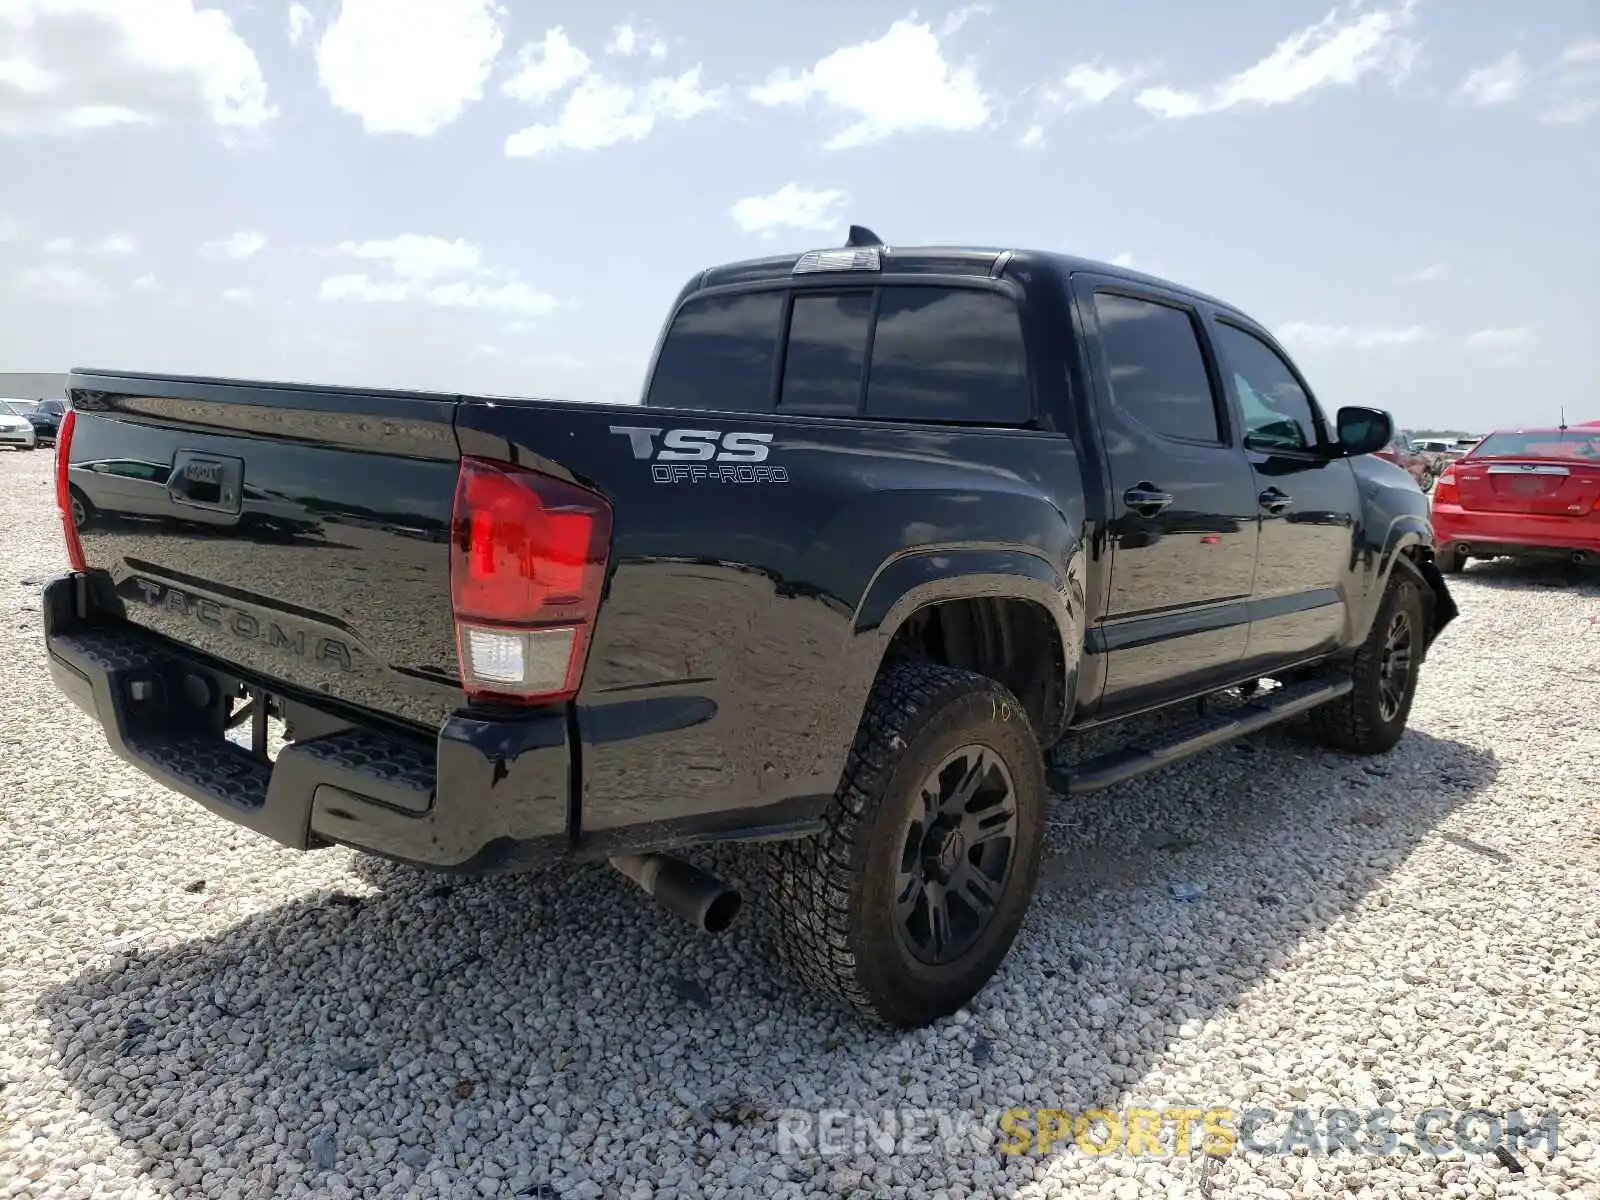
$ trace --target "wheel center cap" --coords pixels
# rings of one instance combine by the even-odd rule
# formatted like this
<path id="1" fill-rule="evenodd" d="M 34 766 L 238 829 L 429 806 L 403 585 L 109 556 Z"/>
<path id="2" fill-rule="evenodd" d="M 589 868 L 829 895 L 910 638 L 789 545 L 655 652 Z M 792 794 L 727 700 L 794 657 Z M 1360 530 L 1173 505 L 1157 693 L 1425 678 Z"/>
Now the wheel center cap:
<path id="1" fill-rule="evenodd" d="M 948 879 L 958 864 L 965 850 L 965 840 L 959 830 L 951 830 L 943 837 L 936 850 L 935 863 L 941 876 Z"/>

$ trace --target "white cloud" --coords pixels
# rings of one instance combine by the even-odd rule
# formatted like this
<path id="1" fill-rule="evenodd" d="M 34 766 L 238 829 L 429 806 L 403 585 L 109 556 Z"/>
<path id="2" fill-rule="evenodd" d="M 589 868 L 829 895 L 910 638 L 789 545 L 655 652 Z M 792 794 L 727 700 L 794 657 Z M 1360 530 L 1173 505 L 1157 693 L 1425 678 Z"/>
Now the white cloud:
<path id="1" fill-rule="evenodd" d="M 160 290 L 160 285 L 156 276 L 152 274 L 145 274 L 134 279 L 131 285 L 136 292 L 153 293 Z"/>
<path id="2" fill-rule="evenodd" d="M 555 122 L 531 125 L 510 135 L 505 141 L 505 154 L 510 157 L 533 157 L 562 148 L 587 151 L 648 137 L 661 122 L 688 120 L 722 105 L 722 93 L 702 89 L 700 65 L 674 77 L 659 77 L 639 86 L 615 83 L 596 75 L 587 75 L 567 97 Z"/>
<path id="3" fill-rule="evenodd" d="M 568 39 L 562 27 L 553 27 L 546 32 L 541 42 L 527 44 L 518 52 L 516 73 L 501 87 L 504 95 L 533 104 L 541 103 L 587 75 L 592 65 L 589 57 Z"/>
<path id="4" fill-rule="evenodd" d="M 1481 107 L 1495 106 L 1515 100 L 1522 90 L 1526 73 L 1522 58 L 1517 52 L 1513 51 L 1496 60 L 1469 72 L 1457 89 L 1457 99 Z"/>
<path id="5" fill-rule="evenodd" d="M 965 6 L 952 11 L 940 25 L 939 36 L 946 37 L 955 34 L 974 18 L 990 15 L 995 10 L 988 4 L 979 3 Z"/>
<path id="6" fill-rule="evenodd" d="M 1464 339 L 1463 346 L 1465 350 L 1496 365 L 1512 365 L 1520 361 L 1524 354 L 1537 341 L 1537 332 L 1532 326 L 1487 327 L 1476 331 Z"/>
<path id="7" fill-rule="evenodd" d="M 1080 63 L 1069 69 L 1059 82 L 1044 88 L 1044 97 L 1049 104 L 1063 112 L 1098 105 L 1108 100 L 1137 80 L 1143 72 L 1102 66 L 1097 63 Z"/>
<path id="8" fill-rule="evenodd" d="M 201 252 L 205 257 L 217 259 L 246 260 L 261 252 L 269 242 L 265 234 L 252 230 L 241 230 L 221 239 L 208 242 L 202 245 Z"/>
<path id="9" fill-rule="evenodd" d="M 768 235 L 780 229 L 823 230 L 836 228 L 843 222 L 838 210 L 848 199 L 848 193 L 837 189 L 820 190 L 804 188 L 791 182 L 768 195 L 745 197 L 731 206 L 728 213 L 742 231 Z"/>
<path id="10" fill-rule="evenodd" d="M 1038 123 L 1030 126 L 1018 139 L 1018 146 L 1025 149 L 1038 149 L 1043 147 L 1046 140 L 1044 127 Z"/>
<path id="11" fill-rule="evenodd" d="M 358 273 L 332 277 L 323 281 L 318 294 L 322 300 L 368 303 L 422 302 L 447 307 L 482 309 L 535 316 L 548 314 L 560 305 L 555 297 L 535 290 L 524 283 L 516 281 L 498 284 L 462 280 L 445 283 L 430 283 L 420 279 L 376 280 L 367 275 Z"/>
<path id="12" fill-rule="evenodd" d="M 110 302 L 114 296 L 110 287 L 96 277 L 80 268 L 69 264 L 54 263 L 37 266 L 20 272 L 15 281 L 17 288 L 27 294 L 46 301 L 88 306 L 101 306 Z"/>
<path id="13" fill-rule="evenodd" d="M 367 133 L 429 136 L 456 120 L 468 106 L 479 99 L 503 42 L 503 8 L 493 0 L 342 0 L 338 14 L 325 30 L 316 52 L 320 80 L 334 107 L 358 117 Z"/>
<path id="14" fill-rule="evenodd" d="M 1600 39 L 1591 39 L 1566 47 L 1561 53 L 1558 60 L 1561 65 L 1571 65 L 1587 63 L 1600 63 Z"/>
<path id="15" fill-rule="evenodd" d="M 385 263 L 393 274 L 405 279 L 431 280 L 441 276 L 471 273 L 480 267 L 482 256 L 478 246 L 460 239 L 450 240 L 433 236 L 406 233 L 390 239 L 342 243 L 337 249 L 342 254 Z"/>
<path id="16" fill-rule="evenodd" d="M 1558 57 L 1546 107 L 1539 118 L 1545 124 L 1579 124 L 1600 113 L 1600 38 L 1571 44 Z"/>
<path id="17" fill-rule="evenodd" d="M 424 303 L 442 307 L 489 310 L 527 317 L 545 315 L 559 307 L 559 300 L 517 279 L 511 271 L 484 266 L 481 248 L 463 240 L 408 233 L 390 239 L 341 243 L 336 252 L 385 265 L 388 275 L 376 276 L 361 271 L 329 277 L 322 282 L 317 295 L 325 301 L 376 304 Z"/>
<path id="18" fill-rule="evenodd" d="M 1147 87 L 1134 98 L 1143 109 L 1162 119 L 1181 119 L 1243 107 L 1268 107 L 1292 103 L 1315 91 L 1332 86 L 1352 86 L 1376 71 L 1397 79 L 1408 72 L 1416 56 L 1416 44 L 1403 34 L 1412 22 L 1412 0 L 1405 0 L 1397 7 L 1378 10 L 1331 11 L 1324 19 L 1283 39 L 1263 59 L 1209 87 L 1187 91 L 1165 86 Z"/>
<path id="19" fill-rule="evenodd" d="M 137 253 L 137 243 L 131 235 L 124 233 L 116 233 L 104 237 L 90 248 L 90 252 L 98 255 L 120 257 L 129 256 Z"/>
<path id="20" fill-rule="evenodd" d="M 665 57 L 668 48 L 661 39 L 630 24 L 620 24 L 614 30 L 605 52 L 612 57 L 630 58 L 644 53 L 655 60 Z"/>
<path id="21" fill-rule="evenodd" d="M 126 257 L 137 253 L 137 244 L 131 235 L 124 233 L 115 233 L 88 243 L 80 244 L 70 237 L 59 237 L 46 241 L 41 247 L 45 253 L 58 256 L 65 256 L 80 252 L 99 257 Z"/>
<path id="22" fill-rule="evenodd" d="M 1586 121 L 1600 112 L 1600 96 L 1592 96 L 1559 101 L 1555 103 L 1541 115 L 1541 122 L 1548 124 L 1574 124 Z"/>
<path id="23" fill-rule="evenodd" d="M 1422 326 L 1388 327 L 1358 327 L 1296 322 L 1290 322 L 1276 330 L 1278 338 L 1289 346 L 1305 351 L 1326 351 L 1348 349 L 1363 350 L 1403 346 L 1417 343 L 1427 338 L 1427 331 Z"/>
<path id="24" fill-rule="evenodd" d="M 214 8 L 199 8 L 194 0 L 7 0 L 0 7 L 0 134 L 67 134 L 106 128 L 171 121 L 205 121 L 231 130 L 262 126 L 275 115 L 259 63 L 226 14 Z"/>
<path id="25" fill-rule="evenodd" d="M 1118 254 L 1110 260 L 1112 265 L 1128 269 L 1131 269 L 1134 265 L 1134 260 L 1133 255 L 1129 252 L 1124 252 Z"/>
<path id="26" fill-rule="evenodd" d="M 921 131 L 973 131 L 988 124 L 992 104 L 969 66 L 953 67 L 944 57 L 939 38 L 928 24 L 909 17 L 895 22 L 881 38 L 837 49 L 797 76 L 781 69 L 749 93 L 757 103 L 766 106 L 801 105 L 816 97 L 850 121 L 824 144 L 827 150 L 860 147 L 895 135 Z"/>
<path id="27" fill-rule="evenodd" d="M 221 294 L 224 300 L 231 303 L 244 304 L 252 302 L 256 296 L 252 288 L 244 286 L 226 288 Z"/>
<path id="28" fill-rule="evenodd" d="M 1445 279 L 1448 275 L 1448 269 L 1444 263 L 1432 263 L 1411 271 L 1399 274 L 1394 281 L 1399 284 L 1414 284 L 1439 281 Z"/>
<path id="29" fill-rule="evenodd" d="M 303 43 L 310 33 L 315 21 L 314 15 L 303 3 L 290 3 L 287 13 L 287 34 L 291 46 L 298 47 Z"/>

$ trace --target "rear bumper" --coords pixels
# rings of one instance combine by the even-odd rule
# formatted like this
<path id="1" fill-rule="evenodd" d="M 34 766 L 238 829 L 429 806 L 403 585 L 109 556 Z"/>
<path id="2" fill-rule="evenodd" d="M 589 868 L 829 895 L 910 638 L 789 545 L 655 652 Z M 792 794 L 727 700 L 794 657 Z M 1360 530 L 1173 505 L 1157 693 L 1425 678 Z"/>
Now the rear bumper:
<path id="1" fill-rule="evenodd" d="M 33 446 L 37 444 L 37 436 L 32 428 L 26 430 L 6 429 L 0 429 L 0 445 L 23 446 Z"/>
<path id="2" fill-rule="evenodd" d="M 112 751 L 159 782 L 237 824 L 297 850 L 337 842 L 424 867 L 470 872 L 519 869 L 567 854 L 574 764 L 566 711 L 520 715 L 512 722 L 457 715 L 448 719 L 434 740 L 355 724 L 287 745 L 272 763 L 258 758 L 226 738 L 223 721 L 242 681 L 220 667 L 137 627 L 96 621 L 87 610 L 80 576 L 54 579 L 44 590 L 43 607 L 49 667 L 56 686 L 103 727 Z"/>
<path id="3" fill-rule="evenodd" d="M 1574 551 L 1600 556 L 1600 522 L 1587 515 L 1580 517 L 1518 513 L 1492 513 L 1461 509 L 1458 505 L 1435 504 L 1431 513 L 1438 551 L 1443 552 L 1463 544 L 1475 553 L 1480 546 L 1484 554 L 1567 555 Z"/>

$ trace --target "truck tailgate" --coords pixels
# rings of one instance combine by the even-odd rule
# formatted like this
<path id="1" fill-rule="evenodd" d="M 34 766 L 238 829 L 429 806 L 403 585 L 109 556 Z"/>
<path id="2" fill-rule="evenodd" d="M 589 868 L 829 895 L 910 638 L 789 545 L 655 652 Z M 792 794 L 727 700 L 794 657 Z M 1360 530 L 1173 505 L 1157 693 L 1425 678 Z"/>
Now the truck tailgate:
<path id="1" fill-rule="evenodd" d="M 434 729 L 462 700 L 453 636 L 449 575 L 449 530 L 459 455 L 452 424 L 458 400 L 454 396 L 76 372 L 71 379 L 76 415 L 68 477 L 88 566 L 108 572 L 112 604 L 126 619 L 256 675 L 402 721 Z"/>

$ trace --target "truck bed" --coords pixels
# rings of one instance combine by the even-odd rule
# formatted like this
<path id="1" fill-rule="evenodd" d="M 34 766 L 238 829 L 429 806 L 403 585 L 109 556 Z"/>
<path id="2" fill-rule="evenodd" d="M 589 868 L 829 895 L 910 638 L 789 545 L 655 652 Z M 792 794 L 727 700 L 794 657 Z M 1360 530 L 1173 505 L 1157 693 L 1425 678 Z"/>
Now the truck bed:
<path id="1" fill-rule="evenodd" d="M 582 853 L 807 828 L 833 791 L 884 646 L 911 594 L 936 597 L 942 575 L 1024 566 L 1066 645 L 1083 610 L 1082 590 L 1054 565 L 1080 558 L 1081 512 L 1061 513 L 1050 496 L 1081 494 L 1075 445 L 1063 435 L 998 427 L 919 427 L 913 425 L 77 371 L 69 479 L 92 508 L 81 532 L 93 619 L 120 631 L 143 631 L 168 648 L 354 728 L 389 728 L 442 756 L 449 736 L 471 725 L 492 782 L 512 800 L 489 832 L 514 839 L 558 833 Z M 463 691 L 451 598 L 451 513 L 462 459 L 517 464 L 604 497 L 612 515 L 603 593 L 577 695 L 504 725 Z M 518 740 L 532 738 L 544 756 L 530 774 L 541 795 L 516 795 Z M 454 838 L 429 861 L 465 852 Z M 336 838 L 369 845 L 354 827 Z"/>

